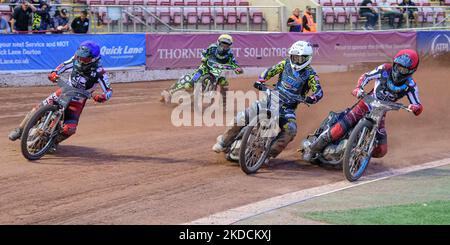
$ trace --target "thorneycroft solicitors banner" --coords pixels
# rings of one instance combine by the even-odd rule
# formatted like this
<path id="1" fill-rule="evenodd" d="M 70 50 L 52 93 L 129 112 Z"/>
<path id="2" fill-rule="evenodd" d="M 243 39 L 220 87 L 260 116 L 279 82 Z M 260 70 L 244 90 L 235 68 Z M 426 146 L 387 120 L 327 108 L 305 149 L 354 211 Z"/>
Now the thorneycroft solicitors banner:
<path id="1" fill-rule="evenodd" d="M 73 35 L 69 34 L 57 35 L 36 35 L 25 34 L 23 35 L 0 35 L 0 71 L 13 71 L 48 70 L 55 69 L 58 65 L 72 57 L 81 42 L 88 40 L 92 40 L 98 43 L 101 49 L 102 61 L 103 66 L 107 68 L 114 67 L 120 67 L 141 66 L 145 65 L 145 34 L 117 34 L 95 35 Z"/>
<path id="2" fill-rule="evenodd" d="M 313 64 L 324 64 L 328 65 L 351 64 L 363 62 L 386 62 L 400 49 L 416 47 L 416 32 L 335 32 L 337 33 L 291 33 L 233 34 L 234 41 L 233 51 L 240 66 L 266 67 L 274 64 L 287 56 L 288 50 L 292 43 L 299 40 L 305 40 L 313 43 L 314 53 Z M 165 69 L 193 68 L 199 65 L 202 51 L 210 44 L 216 41 L 218 34 L 147 34 L 147 68 L 156 70 Z"/>

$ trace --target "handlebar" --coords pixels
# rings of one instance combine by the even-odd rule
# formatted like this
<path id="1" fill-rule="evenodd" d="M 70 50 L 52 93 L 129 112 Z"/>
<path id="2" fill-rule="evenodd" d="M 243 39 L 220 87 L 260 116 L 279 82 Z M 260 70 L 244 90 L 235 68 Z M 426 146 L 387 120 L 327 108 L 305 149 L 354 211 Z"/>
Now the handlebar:
<path id="1" fill-rule="evenodd" d="M 409 112 L 411 112 L 413 111 L 406 106 L 401 103 L 392 102 L 388 101 L 384 101 L 377 99 L 369 94 L 363 92 L 361 96 L 361 99 L 365 100 L 366 102 L 371 104 L 373 101 L 377 101 L 376 102 L 392 108 L 395 109 L 401 109 L 405 110 Z"/>
<path id="2" fill-rule="evenodd" d="M 89 92 L 85 90 L 80 89 L 69 86 L 67 82 L 60 78 L 58 78 L 57 81 L 57 85 L 61 88 L 63 89 L 63 93 L 75 93 L 83 96 L 89 99 L 90 98 L 92 97 L 92 94 Z"/>
<path id="3" fill-rule="evenodd" d="M 296 98 L 287 98 L 284 94 L 279 91 L 277 91 L 276 96 L 277 96 L 285 101 L 291 101 L 294 103 L 300 104 L 301 103 L 306 104 L 309 108 L 310 104 L 308 103 L 307 103 L 303 97 L 299 96 Z M 268 96 L 274 95 L 272 91 L 276 91 L 272 88 L 269 88 L 266 84 L 262 83 L 261 82 L 262 88 L 261 86 L 261 91 L 265 91 Z M 275 86 L 274 84 L 273 86 Z"/>
<path id="4" fill-rule="evenodd" d="M 215 68 L 228 70 L 232 70 L 236 69 L 234 67 L 230 65 L 222 64 L 208 60 L 207 65 L 213 68 Z"/>

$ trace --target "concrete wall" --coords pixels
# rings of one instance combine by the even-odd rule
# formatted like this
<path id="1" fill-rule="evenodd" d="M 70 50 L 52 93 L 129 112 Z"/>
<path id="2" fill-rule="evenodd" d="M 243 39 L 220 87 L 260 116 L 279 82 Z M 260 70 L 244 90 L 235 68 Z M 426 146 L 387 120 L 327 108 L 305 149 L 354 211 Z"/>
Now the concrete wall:
<path id="1" fill-rule="evenodd" d="M 111 83 L 137 82 L 142 81 L 171 80 L 176 80 L 183 75 L 192 72 L 194 69 L 170 70 L 146 70 L 142 67 L 141 67 L 124 70 L 107 70 Z M 36 73 L 0 73 L 0 87 L 12 87 L 35 86 L 47 86 L 51 84 L 47 77 L 49 72 L 38 72 Z M 244 67 L 244 74 L 238 76 L 231 72 L 226 72 L 224 76 L 231 78 L 231 79 L 239 77 L 246 78 L 254 78 L 256 80 L 259 75 L 265 68 L 261 67 Z M 343 72 L 347 71 L 349 67 L 345 66 L 339 66 L 335 65 L 329 66 L 324 65 L 320 66 L 313 66 L 319 73 L 338 72 Z M 61 76 L 65 79 L 68 79 L 70 72 L 67 72 Z"/>

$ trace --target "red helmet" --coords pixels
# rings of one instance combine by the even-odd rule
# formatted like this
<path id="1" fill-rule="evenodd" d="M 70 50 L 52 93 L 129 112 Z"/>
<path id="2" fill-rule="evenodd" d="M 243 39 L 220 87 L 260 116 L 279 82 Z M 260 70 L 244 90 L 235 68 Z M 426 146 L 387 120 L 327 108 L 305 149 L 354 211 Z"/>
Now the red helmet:
<path id="1" fill-rule="evenodd" d="M 393 59 L 392 76 L 394 83 L 398 84 L 402 83 L 416 71 L 418 67 L 419 63 L 419 57 L 416 51 L 409 49 L 405 49 L 400 51 L 395 55 Z"/>

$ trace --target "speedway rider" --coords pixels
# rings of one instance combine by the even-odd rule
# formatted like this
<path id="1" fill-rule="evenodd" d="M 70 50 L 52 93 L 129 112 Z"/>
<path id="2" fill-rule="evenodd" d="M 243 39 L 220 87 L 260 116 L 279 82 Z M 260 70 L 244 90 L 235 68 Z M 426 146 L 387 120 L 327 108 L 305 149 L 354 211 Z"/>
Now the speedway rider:
<path id="1" fill-rule="evenodd" d="M 99 45 L 92 41 L 86 41 L 81 43 L 74 56 L 60 65 L 48 75 L 48 79 L 54 83 L 58 81 L 59 75 L 68 70 L 72 69 L 70 76 L 69 86 L 91 92 L 93 92 L 99 83 L 104 93 L 93 96 L 93 100 L 100 103 L 104 102 L 110 99 L 112 95 L 112 90 L 106 73 L 101 64 L 100 48 Z M 86 98 L 74 97 L 71 101 L 65 113 L 64 120 L 64 126 L 62 130 L 55 140 L 55 145 L 53 145 L 49 152 L 51 153 L 55 151 L 58 144 L 75 133 L 79 119 L 86 102 Z M 31 110 L 26 116 L 20 124 L 18 128 L 14 129 L 9 135 L 9 139 L 14 141 L 21 137 L 23 129 L 27 122 L 32 116 L 34 112 L 42 106 L 52 103 L 58 99 L 62 92 L 61 87 L 53 93 Z"/>
<path id="2" fill-rule="evenodd" d="M 406 95 L 410 103 L 408 107 L 417 117 L 423 111 L 423 107 L 419 99 L 418 87 L 412 76 L 417 69 L 419 64 L 419 58 L 417 54 L 414 50 L 405 49 L 398 52 L 393 59 L 393 64 L 386 63 L 379 66 L 375 69 L 362 75 L 358 81 L 357 86 L 351 94 L 360 99 L 364 93 L 364 88 L 371 80 L 375 80 L 374 91 L 368 94 L 379 100 L 386 101 L 395 102 Z M 304 160 L 309 161 L 313 157 L 315 153 L 321 152 L 325 146 L 332 142 L 337 141 L 342 137 L 361 120 L 368 111 L 372 108 L 361 99 L 344 117 L 328 130 L 324 131 L 319 137 L 312 142 L 306 144 L 305 152 L 303 155 Z M 373 150 L 372 157 L 379 158 L 383 157 L 387 152 L 387 136 L 384 124 L 385 119 L 384 116 L 381 122 L 377 136 L 378 144 Z"/>
<path id="3" fill-rule="evenodd" d="M 233 38 L 227 34 L 223 34 L 218 38 L 216 43 L 211 44 L 207 49 L 202 52 L 201 64 L 197 70 L 191 75 L 187 75 L 181 79 L 180 79 L 167 90 L 164 90 L 161 94 L 161 102 L 169 102 L 172 95 L 176 92 L 181 90 L 192 91 L 196 82 L 198 82 L 201 77 L 209 72 L 209 68 L 207 64 L 208 60 L 221 64 L 226 64 L 234 67 L 234 72 L 237 74 L 243 74 L 243 69 L 239 67 L 232 52 L 231 47 L 233 43 Z M 229 83 L 224 77 L 221 77 L 218 82 L 223 100 L 223 105 L 226 106 L 226 92 L 228 91 L 228 87 Z"/>
<path id="4" fill-rule="evenodd" d="M 298 103 L 298 98 L 305 98 L 305 102 L 309 104 L 317 103 L 321 99 L 323 95 L 318 76 L 315 71 L 310 65 L 313 55 L 313 49 L 310 43 L 303 41 L 296 41 L 290 48 L 288 52 L 289 57 L 283 60 L 270 68 L 265 70 L 259 77 L 259 81 L 255 82 L 254 87 L 260 90 L 264 90 L 266 81 L 278 74 L 278 81 L 274 90 L 280 93 L 280 99 L 279 103 L 280 117 L 279 124 L 281 130 L 274 141 L 268 156 L 274 158 L 295 138 L 297 131 L 296 115 L 295 113 Z M 257 110 L 257 101 L 252 106 L 241 112 L 236 116 L 233 126 L 227 130 L 224 134 L 217 137 L 217 143 L 211 148 L 216 152 L 222 152 L 233 143 L 233 140 L 248 121 L 249 115 L 254 115 Z M 308 97 L 307 95 L 310 90 L 314 93 Z"/>

